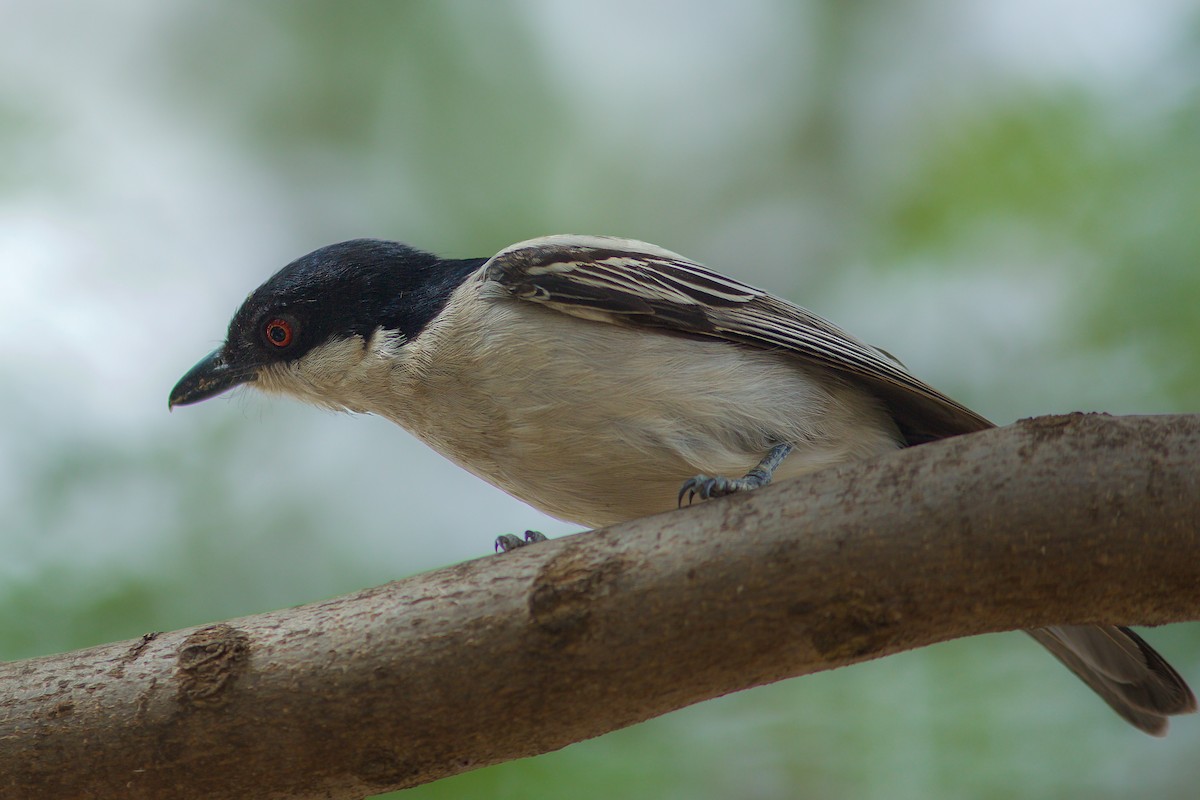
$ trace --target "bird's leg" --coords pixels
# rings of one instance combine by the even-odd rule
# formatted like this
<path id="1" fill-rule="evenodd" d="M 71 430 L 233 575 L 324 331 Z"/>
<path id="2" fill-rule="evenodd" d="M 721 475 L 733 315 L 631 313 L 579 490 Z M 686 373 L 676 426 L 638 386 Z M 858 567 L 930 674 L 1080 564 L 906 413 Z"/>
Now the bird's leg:
<path id="1" fill-rule="evenodd" d="M 795 447 L 791 444 L 784 443 L 774 446 L 763 459 L 741 479 L 733 479 L 717 476 L 698 475 L 685 481 L 681 486 L 678 496 L 678 505 L 683 506 L 685 495 L 689 506 L 697 496 L 704 500 L 759 488 L 770 483 L 776 469 Z"/>
<path id="2" fill-rule="evenodd" d="M 494 548 L 497 553 L 510 551 L 531 544 L 547 540 L 546 536 L 539 532 L 531 530 L 525 530 L 523 539 L 513 534 L 505 534 L 498 537 L 495 542 Z"/>

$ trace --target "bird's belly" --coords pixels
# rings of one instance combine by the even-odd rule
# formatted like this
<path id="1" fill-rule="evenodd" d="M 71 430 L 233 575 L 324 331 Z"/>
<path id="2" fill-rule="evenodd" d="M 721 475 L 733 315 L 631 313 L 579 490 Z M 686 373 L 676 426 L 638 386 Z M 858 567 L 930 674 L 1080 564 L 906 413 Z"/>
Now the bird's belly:
<path id="1" fill-rule="evenodd" d="M 777 443 L 788 442 L 797 446 L 776 475 L 784 478 L 896 448 L 900 437 L 889 417 L 867 393 L 780 354 L 725 343 L 629 329 L 570 317 L 528 304 L 519 304 L 511 316 L 474 337 L 459 328 L 454 342 L 434 343 L 457 351 L 437 353 L 418 385 L 431 396 L 401 406 L 412 411 L 394 419 L 444 455 L 480 477 L 552 516 L 590 526 L 606 525 L 675 508 L 681 483 L 698 474 L 741 477 Z"/>

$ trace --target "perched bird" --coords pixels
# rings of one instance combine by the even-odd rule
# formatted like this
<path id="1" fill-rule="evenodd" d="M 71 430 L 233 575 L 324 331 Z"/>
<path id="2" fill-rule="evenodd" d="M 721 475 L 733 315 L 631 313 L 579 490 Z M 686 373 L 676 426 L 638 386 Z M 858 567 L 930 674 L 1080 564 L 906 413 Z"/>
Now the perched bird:
<path id="1" fill-rule="evenodd" d="M 186 374 L 171 392 L 170 406 L 193 404 L 244 383 L 334 409 L 377 414 L 392 420 L 462 467 L 553 517 L 598 527 L 674 508 L 683 501 L 731 494 L 834 465 L 992 426 L 990 422 L 912 376 L 897 360 L 788 301 L 709 270 L 682 256 L 646 243 L 609 237 L 558 235 L 518 243 L 489 258 L 444 259 L 396 242 L 357 239 L 321 248 L 289 264 L 250 294 L 232 319 L 225 343 Z M 1165 734 L 1168 716 L 1196 710 L 1195 698 L 1185 682 L 1146 642 L 1125 627 L 1057 626 L 1029 632 L 1131 724 L 1154 735 Z"/>

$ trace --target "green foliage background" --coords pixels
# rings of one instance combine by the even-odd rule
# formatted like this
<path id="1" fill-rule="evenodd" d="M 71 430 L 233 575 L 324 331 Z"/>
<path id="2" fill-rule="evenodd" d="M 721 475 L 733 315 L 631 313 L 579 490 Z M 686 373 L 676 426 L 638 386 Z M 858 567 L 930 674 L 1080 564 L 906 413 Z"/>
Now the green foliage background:
<path id="1" fill-rule="evenodd" d="M 612 233 L 653 241 L 795 299 L 899 355 L 918 374 L 1002 424 L 1021 416 L 1086 408 L 1126 413 L 1200 411 L 1200 70 L 1200 10 L 1185 4 L 754 2 L 260 2 L 7 3 L 0 11 L 0 409 L 0 658 L 19 659 L 318 599 L 487 553 L 494 534 L 529 527 L 570 532 L 458 471 L 379 420 L 346 418 L 248 395 L 166 415 L 166 390 L 217 341 L 241 296 L 289 259 L 325 243 L 367 234 L 398 239 L 450 255 L 487 255 L 514 241 L 551 232 Z M 1166 741 L 1131 731 L 1033 644 L 1014 634 L 954 643 L 730 696 L 546 756 L 486 769 L 411 791 L 406 797 L 838 798 L 1195 796 L 1200 720 L 1182 719 Z M 1149 634 L 1185 675 L 1200 683 L 1200 634 L 1192 625 Z"/>

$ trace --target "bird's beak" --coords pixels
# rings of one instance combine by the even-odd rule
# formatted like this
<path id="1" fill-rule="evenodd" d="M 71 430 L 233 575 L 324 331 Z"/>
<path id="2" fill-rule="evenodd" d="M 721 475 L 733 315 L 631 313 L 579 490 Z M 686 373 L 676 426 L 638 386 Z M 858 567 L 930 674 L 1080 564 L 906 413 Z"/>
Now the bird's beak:
<path id="1" fill-rule="evenodd" d="M 239 385 L 254 381 L 257 376 L 257 369 L 236 368 L 226 360 L 223 349 L 218 349 L 204 358 L 185 374 L 172 390 L 169 399 L 169 408 L 196 403 L 208 399 Z"/>

